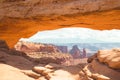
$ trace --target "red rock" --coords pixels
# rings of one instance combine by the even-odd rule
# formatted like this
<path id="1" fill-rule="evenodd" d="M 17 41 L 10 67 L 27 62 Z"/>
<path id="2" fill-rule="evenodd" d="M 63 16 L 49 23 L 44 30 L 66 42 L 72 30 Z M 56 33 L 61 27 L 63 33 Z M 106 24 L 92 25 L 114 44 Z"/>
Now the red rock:
<path id="1" fill-rule="evenodd" d="M 70 51 L 69 53 L 74 57 L 72 58 L 81 58 L 82 57 L 81 53 L 82 53 L 79 49 L 77 45 L 74 45 Z"/>
<path id="2" fill-rule="evenodd" d="M 37 43 L 27 42 L 20 41 L 15 45 L 15 49 L 19 51 L 28 52 L 37 52 L 50 53 L 54 53 L 61 52 L 56 46 L 48 44 L 42 44 L 38 43 L 37 45 Z"/>
<path id="3" fill-rule="evenodd" d="M 66 46 L 57 46 L 58 49 L 63 53 L 68 53 L 68 47 Z"/>
<path id="4" fill-rule="evenodd" d="M 109 67 L 116 69 L 120 69 L 120 49 L 115 49 L 111 50 L 100 50 L 97 55 L 98 60 L 101 62 L 106 63 L 104 64 L 108 64 Z"/>

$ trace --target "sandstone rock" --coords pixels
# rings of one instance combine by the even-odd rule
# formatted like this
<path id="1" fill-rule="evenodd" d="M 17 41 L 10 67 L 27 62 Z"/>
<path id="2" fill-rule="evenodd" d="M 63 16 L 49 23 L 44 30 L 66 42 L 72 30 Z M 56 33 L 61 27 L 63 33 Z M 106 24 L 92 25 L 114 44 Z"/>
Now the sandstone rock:
<path id="1" fill-rule="evenodd" d="M 9 2 L 10 1 L 1 2 L 0 5 L 0 16 L 14 17 L 15 19 L 15 17 L 20 18 L 26 18 L 35 16 L 46 15 L 54 14 L 59 15 L 71 14 L 80 13 L 90 12 L 95 11 L 99 11 L 111 9 L 120 7 L 120 1 L 118 0 L 20 0 L 19 2 L 14 0 Z"/>
<path id="2" fill-rule="evenodd" d="M 15 49 L 19 51 L 28 52 L 37 52 L 50 53 L 56 53 L 61 51 L 56 47 L 56 46 L 48 44 L 38 44 L 40 43 L 36 44 L 38 43 L 26 42 L 20 41 L 15 45 Z"/>
<path id="3" fill-rule="evenodd" d="M 27 76 L 20 72 L 20 70 L 11 66 L 8 66 L 10 65 L 0 63 L 0 80 L 34 80 L 34 79 Z"/>
<path id="4" fill-rule="evenodd" d="M 62 70 L 57 70 L 53 73 L 54 77 L 53 75 L 50 80 L 76 80 L 69 72 Z"/>
<path id="5" fill-rule="evenodd" d="M 118 49 L 107 50 L 103 50 L 97 51 L 99 52 L 89 58 L 88 60 L 89 64 L 85 67 L 84 67 L 83 71 L 88 79 L 93 80 L 119 80 L 120 78 L 119 79 L 120 73 L 119 71 L 120 67 L 119 69 L 120 62 L 119 64 L 120 60 L 119 62 L 120 55 L 119 57 L 120 51 L 119 47 Z"/>
<path id="6" fill-rule="evenodd" d="M 41 77 L 41 75 L 36 73 L 31 70 L 21 70 L 22 74 L 23 72 L 24 74 L 29 76 L 35 79 L 39 79 L 37 78 Z"/>
<path id="7" fill-rule="evenodd" d="M 87 80 L 84 77 L 80 76 L 79 77 L 79 72 L 82 68 L 83 67 L 79 65 L 75 66 L 65 66 L 58 64 L 50 63 L 46 65 L 47 64 L 41 64 L 37 65 L 32 62 L 31 62 L 27 59 L 24 58 L 26 57 L 21 57 L 23 56 L 19 54 L 22 52 L 12 50 L 10 49 L 6 49 L 4 50 L 0 50 L 0 67 L 1 65 L 0 69 L 1 73 L 0 74 L 1 75 L 0 80 L 15 80 L 13 79 L 18 80 L 35 80 L 33 79 L 40 80 Z M 67 59 L 68 57 L 68 61 L 70 57 L 69 56 L 61 55 L 61 52 L 60 55 L 56 55 L 60 57 L 58 60 L 61 61 L 63 61 Z M 51 56 L 54 58 L 57 56 Z M 48 57 L 47 60 L 50 60 Z M 44 58 L 46 57 L 41 56 Z M 54 61 L 57 60 L 56 58 Z M 16 52 L 17 54 L 17 55 L 15 54 Z M 10 67 L 13 66 L 15 67 Z M 13 68 L 16 67 L 18 68 Z M 10 66 L 8 65 L 12 65 Z M 3 64 L 4 63 L 6 64 Z M 33 78 L 30 78 L 31 77 Z"/>
<path id="8" fill-rule="evenodd" d="M 68 47 L 66 46 L 57 46 L 58 49 L 63 53 L 68 53 Z"/>
<path id="9" fill-rule="evenodd" d="M 84 49 L 83 47 L 82 58 L 86 58 L 87 57 L 87 53 L 85 47 Z"/>
<path id="10" fill-rule="evenodd" d="M 103 75 L 97 74 L 92 74 L 92 77 L 97 80 L 110 80 L 110 78 Z"/>
<path id="11" fill-rule="evenodd" d="M 87 62 L 90 63 L 95 59 L 97 59 L 97 54 L 95 54 L 93 55 L 87 59 Z"/>
<path id="12" fill-rule="evenodd" d="M 8 50 L 4 51 L 1 51 L 0 49 L 0 62 L 5 63 L 9 65 L 11 65 L 21 69 L 31 69 L 33 67 L 33 63 L 21 56 L 14 55 L 10 55 Z"/>
<path id="13" fill-rule="evenodd" d="M 115 49 L 111 50 L 100 50 L 97 55 L 98 60 L 101 62 L 108 64 L 109 67 L 116 69 L 120 69 L 120 49 Z"/>
<path id="14" fill-rule="evenodd" d="M 26 54 L 29 58 L 26 58 L 33 62 L 41 64 L 40 63 L 42 64 L 55 63 L 59 64 L 70 65 L 73 59 L 71 55 L 69 54 L 65 54 L 61 53 L 61 51 L 54 45 L 49 44 L 45 44 L 39 43 L 41 44 L 37 43 L 33 43 L 21 41 L 19 41 L 15 46 L 15 48 L 16 50 L 25 52 Z"/>
<path id="15" fill-rule="evenodd" d="M 3 49 L 7 49 L 8 51 L 9 48 L 7 44 L 4 40 L 0 40 L 0 50 L 2 48 Z"/>
<path id="16" fill-rule="evenodd" d="M 38 73 L 46 76 L 48 74 L 52 72 L 54 71 L 52 69 L 48 69 L 44 67 L 40 67 L 39 65 L 39 67 L 35 66 L 33 69 L 34 71 Z"/>
<path id="17" fill-rule="evenodd" d="M 45 66 L 45 67 L 49 69 L 55 69 L 62 68 L 64 66 L 52 63 L 50 63 Z"/>
<path id="18" fill-rule="evenodd" d="M 48 80 L 43 76 L 37 79 L 35 80 Z"/>
<path id="19" fill-rule="evenodd" d="M 79 49 L 77 45 L 74 45 L 70 51 L 69 53 L 71 53 L 74 59 L 75 58 L 81 58 L 82 57 L 81 53 L 82 53 Z"/>
<path id="20" fill-rule="evenodd" d="M 83 69 L 86 75 L 90 78 L 98 80 L 119 80 L 119 79 L 120 73 L 119 75 L 120 71 L 119 73 L 117 70 L 114 70 L 110 68 L 104 64 L 99 62 L 100 61 L 94 60 L 93 59 L 92 63 L 91 63 Z"/>
<path id="21" fill-rule="evenodd" d="M 38 80 L 42 80 L 41 78 L 44 78 L 42 79 L 44 80 L 44 79 L 47 80 L 86 80 L 88 79 L 81 76 L 79 76 L 79 71 L 82 69 L 80 65 L 74 66 L 64 66 L 57 64 L 51 63 L 42 67 L 40 66 L 36 66 L 33 68 L 33 72 L 34 71 L 42 75 L 43 77 L 38 78 Z"/>

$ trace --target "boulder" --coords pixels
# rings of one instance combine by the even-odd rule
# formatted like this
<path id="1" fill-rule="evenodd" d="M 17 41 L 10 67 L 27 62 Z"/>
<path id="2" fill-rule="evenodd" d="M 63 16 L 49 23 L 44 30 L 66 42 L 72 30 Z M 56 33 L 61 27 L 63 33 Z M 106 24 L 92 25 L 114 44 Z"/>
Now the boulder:
<path id="1" fill-rule="evenodd" d="M 119 53 L 120 55 L 120 49 L 114 49 L 110 50 L 103 50 L 97 51 L 99 52 L 89 58 L 88 60 L 89 64 L 88 65 L 84 67 L 83 71 L 87 78 L 91 80 L 118 80 L 120 79 L 119 75 L 120 77 L 120 65 L 119 61 L 120 63 L 119 57 L 120 59 Z"/>
<path id="2" fill-rule="evenodd" d="M 33 69 L 33 71 L 37 72 L 38 74 L 43 75 L 39 78 L 37 79 L 39 80 L 43 80 L 41 79 L 46 80 L 87 80 L 85 77 L 79 76 L 79 71 L 82 69 L 80 65 L 72 66 L 64 66 L 57 64 L 52 63 L 48 64 L 44 66 L 35 66 Z"/>
<path id="3" fill-rule="evenodd" d="M 37 78 L 41 77 L 41 75 L 36 73 L 31 70 L 21 70 L 22 74 L 23 72 L 24 74 L 29 76 L 35 79 L 39 79 Z"/>
<path id="4" fill-rule="evenodd" d="M 110 50 L 100 50 L 97 55 L 98 60 L 103 63 L 108 64 L 108 66 L 114 69 L 120 69 L 120 49 L 114 49 Z"/>

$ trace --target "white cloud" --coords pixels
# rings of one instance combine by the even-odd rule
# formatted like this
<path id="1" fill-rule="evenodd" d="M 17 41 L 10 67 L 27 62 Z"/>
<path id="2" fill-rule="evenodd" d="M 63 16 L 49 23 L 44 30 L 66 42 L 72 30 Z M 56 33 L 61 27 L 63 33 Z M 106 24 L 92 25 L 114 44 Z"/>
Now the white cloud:
<path id="1" fill-rule="evenodd" d="M 74 27 L 72 28 L 64 28 L 53 30 L 46 31 L 42 31 L 37 33 L 31 37 L 27 39 L 22 38 L 19 40 L 30 41 L 34 42 L 49 43 L 86 43 L 84 42 L 89 43 L 89 42 L 92 43 L 97 43 L 112 42 L 110 43 L 115 42 L 120 42 L 120 30 L 112 29 L 114 30 L 102 30 L 104 31 L 90 29 L 86 28 L 78 28 Z"/>

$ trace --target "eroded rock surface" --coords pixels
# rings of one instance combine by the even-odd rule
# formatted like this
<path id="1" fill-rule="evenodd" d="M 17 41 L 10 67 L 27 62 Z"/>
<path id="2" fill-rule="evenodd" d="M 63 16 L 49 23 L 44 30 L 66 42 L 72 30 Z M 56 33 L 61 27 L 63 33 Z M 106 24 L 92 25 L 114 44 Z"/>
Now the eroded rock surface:
<path id="1" fill-rule="evenodd" d="M 100 50 L 97 55 L 97 57 L 100 62 L 108 64 L 108 66 L 114 69 L 120 69 L 120 49 L 115 49 L 111 50 Z"/>
<path id="2" fill-rule="evenodd" d="M 74 45 L 70 51 L 69 53 L 74 57 L 72 58 L 82 58 L 82 53 L 78 47 L 77 45 Z"/>
<path id="3" fill-rule="evenodd" d="M 0 80 L 35 80 L 33 78 L 29 77 L 26 75 L 20 72 L 20 70 L 16 68 L 9 65 L 0 63 Z"/>
<path id="4" fill-rule="evenodd" d="M 89 59 L 88 60 L 89 64 L 83 69 L 84 74 L 85 73 L 88 78 L 88 79 L 92 80 L 96 79 L 94 80 L 118 80 L 120 79 L 119 75 L 120 77 L 120 66 L 119 68 L 120 64 L 120 59 L 119 61 L 120 57 L 119 55 L 120 53 L 119 49 L 113 49 L 111 50 L 102 50 L 98 51 L 98 53 L 93 56 Z"/>
<path id="5" fill-rule="evenodd" d="M 33 62 L 30 61 L 21 55 L 20 54 L 20 53 L 23 54 L 23 52 L 19 52 L 19 54 L 18 55 L 18 51 L 14 50 L 11 51 L 11 49 L 6 49 L 8 48 L 4 46 L 4 49 L 2 45 L 2 48 L 0 48 L 0 76 L 1 74 L 0 80 L 35 80 L 120 80 L 120 69 L 118 65 L 119 65 L 119 56 L 120 52 L 119 49 L 106 50 L 102 50 L 98 51 L 98 53 L 93 56 L 88 60 L 89 62 L 89 64 L 83 64 L 83 63 L 76 65 L 67 66 L 59 64 L 54 63 L 42 64 L 37 64 Z M 111 67 L 110 62 L 115 60 L 115 63 L 113 62 Z M 108 59 L 109 61 L 109 62 L 107 61 Z M 114 65 L 116 66 L 113 66 Z"/>
<path id="6" fill-rule="evenodd" d="M 29 42 L 19 41 L 15 46 L 15 48 L 16 50 L 25 52 L 28 57 L 29 57 L 31 58 L 27 58 L 30 60 L 37 63 L 41 63 L 45 64 L 52 63 L 63 64 L 70 65 L 73 60 L 73 57 L 69 54 L 65 54 L 60 51 L 56 46 L 49 44 L 35 43 Z"/>
<path id="7" fill-rule="evenodd" d="M 28 42 L 21 41 L 17 42 L 17 44 L 15 45 L 15 49 L 19 51 L 28 52 L 36 52 L 49 53 L 60 53 L 61 51 L 55 46 L 51 44 L 47 44 L 37 43 Z"/>
<path id="8" fill-rule="evenodd" d="M 2 0 L 0 3 L 0 18 L 5 17 L 9 17 L 26 18 L 35 16 L 46 15 L 51 15 L 49 14 L 54 15 L 52 14 L 63 15 L 69 14 L 82 13 L 96 11 L 108 10 L 111 9 L 120 7 L 120 0 L 18 0 L 20 1 L 14 0 Z"/>
<path id="9" fill-rule="evenodd" d="M 50 63 L 49 64 L 42 66 L 40 65 L 33 67 L 33 71 L 41 75 L 37 80 L 87 80 L 87 78 L 79 75 L 79 71 L 82 69 L 81 65 L 71 66 L 63 66 L 58 64 Z"/>

